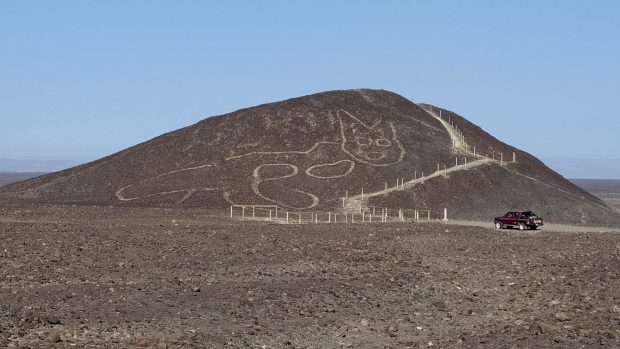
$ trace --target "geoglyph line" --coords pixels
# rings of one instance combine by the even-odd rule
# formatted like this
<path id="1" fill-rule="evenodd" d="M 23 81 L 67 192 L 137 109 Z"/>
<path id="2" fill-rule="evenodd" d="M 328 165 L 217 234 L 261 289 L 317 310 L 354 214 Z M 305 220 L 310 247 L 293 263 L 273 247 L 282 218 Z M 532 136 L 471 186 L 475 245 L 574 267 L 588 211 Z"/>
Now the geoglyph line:
<path id="1" fill-rule="evenodd" d="M 224 159 L 226 161 L 245 157 L 255 155 L 269 155 L 292 154 L 309 154 L 317 148 L 321 144 L 341 144 L 339 142 L 320 141 L 322 142 L 316 142 L 312 147 L 307 150 L 303 151 L 278 151 L 264 152 L 260 151 L 252 152 L 234 156 L 229 157 Z"/>
<path id="2" fill-rule="evenodd" d="M 250 178 L 250 186 L 255 195 L 260 198 L 287 207 L 294 207 L 289 204 L 269 197 L 260 191 L 260 183 L 282 180 L 302 173 L 310 177 L 326 180 L 347 177 L 360 162 L 375 167 L 389 166 L 402 161 L 406 152 L 398 138 L 396 127 L 391 123 L 384 123 L 381 118 L 377 119 L 370 123 L 366 123 L 349 112 L 337 109 L 336 114 L 340 123 L 340 141 L 319 141 L 306 150 L 272 151 L 258 151 L 227 157 L 219 165 L 221 171 L 225 171 L 229 163 L 234 164 L 233 160 L 248 161 L 254 161 L 258 160 L 262 162 L 254 170 Z M 161 174 L 128 185 L 118 189 L 115 194 L 119 201 L 130 201 L 157 196 L 184 193 L 178 203 L 182 203 L 199 191 L 229 189 L 222 192 L 225 200 L 232 203 L 231 188 L 180 188 L 170 187 L 156 193 L 128 194 L 129 190 L 136 191 L 150 182 L 156 186 L 161 179 L 165 177 L 187 171 L 203 170 L 211 167 L 215 168 L 217 164 L 206 164 L 201 166 L 179 169 Z M 306 168 L 301 172 L 299 167 L 305 165 L 303 160 L 310 161 L 314 152 L 320 154 L 326 150 L 318 148 L 322 145 L 329 145 L 338 146 L 340 156 L 325 163 L 315 164 Z M 260 170 L 266 166 L 288 166 L 291 170 L 287 175 L 270 178 L 261 178 Z M 289 188 L 291 192 L 306 196 L 313 203 L 298 209 L 307 209 L 317 206 L 320 199 L 314 194 L 293 188 Z M 302 155 L 302 159 L 288 159 L 293 163 L 273 163 L 282 155 L 294 155 Z M 330 167 L 343 172 L 321 174 L 321 170 L 329 170 Z M 369 143 L 360 142 L 361 137 Z M 307 159 L 303 159 L 303 155 L 310 155 Z M 336 150 L 327 148 L 330 152 Z"/>

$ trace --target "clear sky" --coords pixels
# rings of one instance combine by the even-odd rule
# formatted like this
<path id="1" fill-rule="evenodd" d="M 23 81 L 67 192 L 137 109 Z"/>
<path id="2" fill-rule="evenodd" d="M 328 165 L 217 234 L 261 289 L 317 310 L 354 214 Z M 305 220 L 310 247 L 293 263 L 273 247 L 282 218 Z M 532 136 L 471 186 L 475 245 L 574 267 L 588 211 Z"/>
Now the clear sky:
<path id="1" fill-rule="evenodd" d="M 6 1 L 0 1 L 0 158 L 93 160 L 210 116 L 230 112 L 237 109 L 326 90 L 357 88 L 380 88 L 394 91 L 416 102 L 434 103 L 463 115 L 500 139 L 544 159 L 561 157 L 620 159 L 620 1 L 283 1 Z"/>

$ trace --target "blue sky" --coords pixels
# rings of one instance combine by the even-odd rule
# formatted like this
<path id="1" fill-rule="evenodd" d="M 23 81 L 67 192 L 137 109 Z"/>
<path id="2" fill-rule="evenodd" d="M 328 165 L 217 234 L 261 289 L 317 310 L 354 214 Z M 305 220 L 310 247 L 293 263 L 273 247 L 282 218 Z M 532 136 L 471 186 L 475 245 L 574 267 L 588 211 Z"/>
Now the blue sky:
<path id="1" fill-rule="evenodd" d="M 542 158 L 620 159 L 620 1 L 179 1 L 0 1 L 0 158 L 92 160 L 208 117 L 263 103 L 327 90 L 357 88 L 381 88 L 397 92 L 413 101 L 437 104 L 461 114 L 502 140 Z"/>

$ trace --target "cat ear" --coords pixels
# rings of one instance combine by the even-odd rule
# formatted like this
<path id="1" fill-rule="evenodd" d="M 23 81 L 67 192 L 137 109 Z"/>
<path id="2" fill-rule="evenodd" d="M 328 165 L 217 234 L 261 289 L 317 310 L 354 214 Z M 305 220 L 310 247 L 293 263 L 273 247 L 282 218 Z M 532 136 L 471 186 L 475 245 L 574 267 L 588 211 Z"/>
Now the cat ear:
<path id="1" fill-rule="evenodd" d="M 358 131 L 370 131 L 374 126 L 374 125 L 370 127 L 360 120 L 348 112 L 341 110 L 336 111 L 341 124 L 342 131 L 350 131 L 354 133 Z"/>

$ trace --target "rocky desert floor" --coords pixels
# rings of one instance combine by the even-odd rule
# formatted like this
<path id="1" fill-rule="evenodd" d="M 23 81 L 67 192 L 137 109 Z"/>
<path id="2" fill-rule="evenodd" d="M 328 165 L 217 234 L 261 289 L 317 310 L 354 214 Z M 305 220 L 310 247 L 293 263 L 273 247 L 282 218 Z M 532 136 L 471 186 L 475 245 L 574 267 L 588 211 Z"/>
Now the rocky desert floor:
<path id="1" fill-rule="evenodd" d="M 489 228 L 439 223 L 294 224 L 233 220 L 225 216 L 227 212 L 131 208 L 9 205 L 0 205 L 0 347 L 25 348 L 399 348 L 620 348 L 620 233 L 615 232 L 494 230 Z"/>

